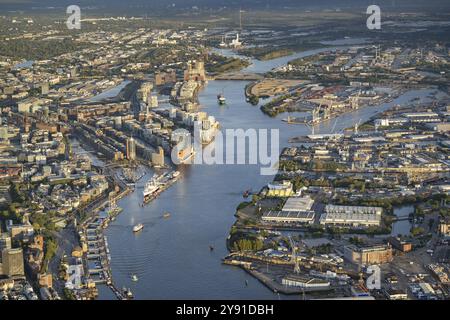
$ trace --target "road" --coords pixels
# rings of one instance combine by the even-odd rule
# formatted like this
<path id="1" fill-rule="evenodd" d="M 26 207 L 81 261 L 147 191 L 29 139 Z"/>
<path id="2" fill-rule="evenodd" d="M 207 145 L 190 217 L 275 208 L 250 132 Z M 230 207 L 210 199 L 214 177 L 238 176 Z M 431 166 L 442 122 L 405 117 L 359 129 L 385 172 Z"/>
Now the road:
<path id="1" fill-rule="evenodd" d="M 55 255 L 50 261 L 48 267 L 48 272 L 52 274 L 53 278 L 53 287 L 58 293 L 62 297 L 64 297 L 63 291 L 65 283 L 65 280 L 59 280 L 59 271 L 60 263 L 65 254 L 66 255 L 70 256 L 74 248 L 79 245 L 78 235 L 72 223 L 65 228 L 60 231 L 51 233 L 57 242 L 58 247 L 57 251 Z"/>

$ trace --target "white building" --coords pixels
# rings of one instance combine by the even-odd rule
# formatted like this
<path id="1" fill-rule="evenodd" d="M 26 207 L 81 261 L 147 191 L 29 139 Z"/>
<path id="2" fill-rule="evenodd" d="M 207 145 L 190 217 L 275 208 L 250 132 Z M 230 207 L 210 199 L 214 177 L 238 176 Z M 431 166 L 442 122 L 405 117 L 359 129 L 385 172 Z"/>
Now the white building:
<path id="1" fill-rule="evenodd" d="M 314 221 L 315 213 L 312 211 L 270 211 L 262 215 L 262 220 L 266 222 L 287 223 L 307 223 L 312 224 Z"/>
<path id="2" fill-rule="evenodd" d="M 295 275 L 288 275 L 282 279 L 282 283 L 284 286 L 295 287 L 305 288 L 312 289 L 326 289 L 330 287 L 330 282 L 325 280 L 313 278 L 309 278 Z"/>
<path id="3" fill-rule="evenodd" d="M 381 222 L 382 207 L 349 206 L 327 205 L 325 208 L 325 212 L 321 214 L 320 220 L 320 224 L 325 225 L 331 225 L 352 226 L 356 227 L 361 226 L 379 226 Z"/>
<path id="4" fill-rule="evenodd" d="M 315 201 L 308 196 L 303 196 L 305 197 L 289 197 L 282 209 L 282 211 L 310 211 Z"/>

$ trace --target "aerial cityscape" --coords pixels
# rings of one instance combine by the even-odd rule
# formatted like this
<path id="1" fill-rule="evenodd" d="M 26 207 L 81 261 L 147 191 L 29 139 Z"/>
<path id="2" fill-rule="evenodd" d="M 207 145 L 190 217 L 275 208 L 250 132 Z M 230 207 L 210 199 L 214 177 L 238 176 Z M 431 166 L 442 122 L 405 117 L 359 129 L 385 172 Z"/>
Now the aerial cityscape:
<path id="1" fill-rule="evenodd" d="M 11 300 L 450 300 L 450 115 L 450 4 L 445 1 L 268 0 L 262 1 L 182 0 L 167 2 L 150 0 L 112 1 L 0 0 L 0 241 L 0 303 Z M 183 309 L 179 314 L 211 314 L 221 310 Z M 252 309 L 241 309 L 243 314 L 252 314 Z"/>

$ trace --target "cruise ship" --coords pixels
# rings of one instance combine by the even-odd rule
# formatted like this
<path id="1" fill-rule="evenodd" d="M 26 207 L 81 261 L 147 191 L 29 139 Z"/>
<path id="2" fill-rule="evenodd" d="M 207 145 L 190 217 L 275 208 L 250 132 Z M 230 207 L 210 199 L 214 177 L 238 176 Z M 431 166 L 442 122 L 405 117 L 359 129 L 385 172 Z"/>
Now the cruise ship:
<path id="1" fill-rule="evenodd" d="M 144 201 L 143 205 L 151 201 L 157 197 L 163 191 L 177 180 L 180 175 L 180 171 L 170 171 L 159 175 L 155 175 L 149 180 L 145 186 L 143 191 Z"/>
<path id="2" fill-rule="evenodd" d="M 143 191 L 144 201 L 145 203 L 153 199 L 153 198 L 157 196 L 160 191 L 162 184 L 160 180 L 162 176 L 157 176 L 155 175 L 147 182 L 145 186 Z"/>

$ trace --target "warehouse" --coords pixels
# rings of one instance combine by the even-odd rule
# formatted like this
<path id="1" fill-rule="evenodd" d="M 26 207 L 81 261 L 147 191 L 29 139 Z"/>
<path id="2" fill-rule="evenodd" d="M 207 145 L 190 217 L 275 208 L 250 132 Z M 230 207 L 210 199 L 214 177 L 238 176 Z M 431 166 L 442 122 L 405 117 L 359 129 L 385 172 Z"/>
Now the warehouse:
<path id="1" fill-rule="evenodd" d="M 282 279 L 282 284 L 285 286 L 296 287 L 319 290 L 328 289 L 330 286 L 330 282 L 329 282 L 325 280 L 313 278 L 309 278 L 296 275 L 288 275 Z"/>
<path id="2" fill-rule="evenodd" d="M 308 196 L 303 196 L 305 197 L 289 197 L 282 209 L 282 211 L 292 211 L 296 212 L 301 211 L 311 211 L 311 209 L 315 201 Z"/>
<path id="3" fill-rule="evenodd" d="M 393 258 L 393 253 L 391 245 L 382 245 L 363 247 L 358 247 L 352 245 L 344 247 L 344 258 L 348 261 L 354 263 L 358 265 L 362 265 L 381 264 L 391 262 Z"/>
<path id="4" fill-rule="evenodd" d="M 441 120 L 438 114 L 433 112 L 417 112 L 413 113 L 406 113 L 402 114 L 403 117 L 408 119 L 410 122 L 415 123 L 423 123 L 440 122 Z"/>
<path id="5" fill-rule="evenodd" d="M 381 222 L 381 218 L 382 208 L 380 207 L 347 206 L 343 206 L 327 205 L 325 208 L 325 212 L 321 214 L 320 220 L 320 224 L 325 225 L 331 225 L 352 226 L 356 227 L 363 226 L 379 226 Z"/>
<path id="6" fill-rule="evenodd" d="M 270 211 L 262 215 L 262 220 L 266 222 L 287 223 L 305 223 L 312 224 L 314 221 L 315 213 L 312 211 Z"/>

